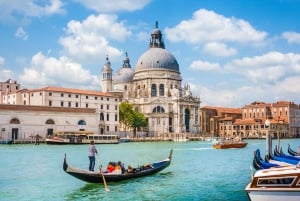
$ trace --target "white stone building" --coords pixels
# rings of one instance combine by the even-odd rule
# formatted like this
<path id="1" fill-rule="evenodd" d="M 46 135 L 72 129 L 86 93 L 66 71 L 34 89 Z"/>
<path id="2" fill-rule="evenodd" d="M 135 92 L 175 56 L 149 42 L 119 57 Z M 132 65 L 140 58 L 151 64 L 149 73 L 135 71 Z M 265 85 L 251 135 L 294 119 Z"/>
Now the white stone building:
<path id="1" fill-rule="evenodd" d="M 112 78 L 112 72 L 111 65 L 108 59 L 103 68 L 102 75 L 102 87 L 103 91 L 122 92 L 123 101 L 127 101 L 133 104 L 135 109 L 144 114 L 148 122 L 148 127 L 144 129 L 151 135 L 158 135 L 162 133 L 200 133 L 200 121 L 199 116 L 200 102 L 200 98 L 193 96 L 188 84 L 183 86 L 178 62 L 172 54 L 166 50 L 162 37 L 162 34 L 156 22 L 156 27 L 152 32 L 148 50 L 141 55 L 137 62 L 134 71 L 131 67 L 127 52 L 123 65 Z"/>
<path id="2" fill-rule="evenodd" d="M 109 93 L 104 93 L 99 91 L 95 91 L 56 87 L 44 87 L 44 88 L 28 90 L 24 89 L 8 93 L 2 96 L 2 100 L 4 104 L 0 104 L 0 122 L 1 136 L 11 137 L 17 140 L 22 139 L 28 139 L 33 133 L 38 134 L 43 137 L 53 134 L 54 131 L 90 131 L 94 133 L 105 134 L 114 134 L 118 132 L 119 118 L 119 105 L 120 101 L 119 97 Z"/>

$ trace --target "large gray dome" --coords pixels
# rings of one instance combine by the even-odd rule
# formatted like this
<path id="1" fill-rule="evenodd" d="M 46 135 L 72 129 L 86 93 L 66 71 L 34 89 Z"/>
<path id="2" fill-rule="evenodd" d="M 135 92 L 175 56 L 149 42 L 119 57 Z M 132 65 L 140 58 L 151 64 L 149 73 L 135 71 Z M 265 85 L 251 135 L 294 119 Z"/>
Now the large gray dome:
<path id="1" fill-rule="evenodd" d="M 134 70 L 131 68 L 122 68 L 118 70 L 114 76 L 114 79 L 113 77 L 114 84 L 118 84 L 127 83 L 131 81 L 133 77 L 134 73 Z"/>
<path id="2" fill-rule="evenodd" d="M 179 73 L 179 66 L 177 61 L 173 55 L 166 50 L 161 48 L 149 48 L 139 59 L 137 62 L 135 71 L 147 70 L 152 69 L 165 69 L 169 70 L 178 71 Z"/>

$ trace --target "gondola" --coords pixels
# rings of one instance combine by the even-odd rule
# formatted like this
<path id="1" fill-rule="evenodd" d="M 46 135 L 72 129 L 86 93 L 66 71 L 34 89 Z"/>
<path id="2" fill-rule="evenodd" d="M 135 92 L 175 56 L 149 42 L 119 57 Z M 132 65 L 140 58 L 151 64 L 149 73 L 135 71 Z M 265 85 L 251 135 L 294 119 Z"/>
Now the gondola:
<path id="1" fill-rule="evenodd" d="M 66 154 L 64 158 L 63 168 L 65 172 L 76 178 L 89 183 L 97 183 L 112 182 L 116 182 L 129 179 L 140 177 L 148 176 L 159 172 L 168 167 L 171 163 L 173 150 L 171 148 L 169 156 L 164 160 L 145 165 L 142 165 L 136 168 L 133 168 L 134 171 L 130 172 L 126 171 L 124 173 L 120 174 L 106 173 L 98 171 L 99 172 L 94 172 L 82 169 L 69 166 L 66 159 Z M 103 181 L 103 177 L 105 178 Z"/>
<path id="2" fill-rule="evenodd" d="M 285 157 L 280 156 L 276 156 L 272 154 L 268 154 L 270 155 L 266 155 L 266 161 L 274 160 L 277 161 L 286 163 L 292 165 L 297 165 L 299 161 L 299 160 L 290 159 Z"/>
<path id="3" fill-rule="evenodd" d="M 271 163 L 268 162 L 263 160 L 260 155 L 260 150 L 258 149 L 255 151 L 254 152 L 253 165 L 256 170 L 263 169 L 267 169 L 275 167 L 280 167 L 280 165 Z"/>
<path id="4" fill-rule="evenodd" d="M 290 144 L 288 144 L 288 153 L 293 156 L 300 156 L 300 154 L 297 152 L 291 149 Z"/>
<path id="5" fill-rule="evenodd" d="M 295 156 L 286 155 L 282 150 L 282 148 L 279 150 L 277 146 L 276 146 L 274 150 L 274 155 L 280 157 L 292 160 L 300 161 L 300 158 Z"/>

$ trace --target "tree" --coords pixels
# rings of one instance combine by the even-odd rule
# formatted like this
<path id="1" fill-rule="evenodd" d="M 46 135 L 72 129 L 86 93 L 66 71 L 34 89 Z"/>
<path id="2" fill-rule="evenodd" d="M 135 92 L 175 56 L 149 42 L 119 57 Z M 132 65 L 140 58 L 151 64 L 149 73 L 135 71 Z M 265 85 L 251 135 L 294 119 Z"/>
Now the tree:
<path id="1" fill-rule="evenodd" d="M 136 137 L 136 131 L 140 128 L 146 126 L 147 122 L 146 123 L 146 118 L 143 116 L 145 115 L 137 111 L 134 111 L 133 116 L 133 118 L 131 124 L 132 129 L 133 127 L 134 137 Z"/>
<path id="2" fill-rule="evenodd" d="M 128 127 L 129 128 L 131 127 L 131 123 L 134 110 L 133 111 L 133 106 L 128 102 L 122 102 L 119 107 L 119 119 L 120 123 L 124 125 L 125 130 L 125 134 Z"/>
<path id="3" fill-rule="evenodd" d="M 136 137 L 136 131 L 140 128 L 146 126 L 147 122 L 146 123 L 146 119 L 143 114 L 133 109 L 133 105 L 127 102 L 123 102 L 120 104 L 119 111 L 120 123 L 124 125 L 125 129 L 125 134 L 128 127 L 133 129 L 133 136 Z"/>

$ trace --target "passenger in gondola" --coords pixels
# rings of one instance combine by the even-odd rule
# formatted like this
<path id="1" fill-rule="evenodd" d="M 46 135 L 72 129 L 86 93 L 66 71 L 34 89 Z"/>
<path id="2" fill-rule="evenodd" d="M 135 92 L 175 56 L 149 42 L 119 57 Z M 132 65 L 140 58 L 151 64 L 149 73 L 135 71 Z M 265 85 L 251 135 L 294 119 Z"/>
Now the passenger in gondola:
<path id="1" fill-rule="evenodd" d="M 115 169 L 113 173 L 118 174 L 122 174 L 122 168 L 120 164 L 118 162 L 115 167 Z"/>
<path id="2" fill-rule="evenodd" d="M 113 173 L 115 169 L 115 163 L 113 162 L 109 162 L 106 168 L 106 172 L 109 173 Z"/>
<path id="3" fill-rule="evenodd" d="M 129 164 L 127 170 L 128 173 L 132 173 L 136 172 L 136 169 L 131 167 Z"/>
<path id="4" fill-rule="evenodd" d="M 118 161 L 118 163 L 121 167 L 122 173 L 126 173 L 124 172 L 126 171 L 123 163 L 120 162 L 122 161 Z"/>

